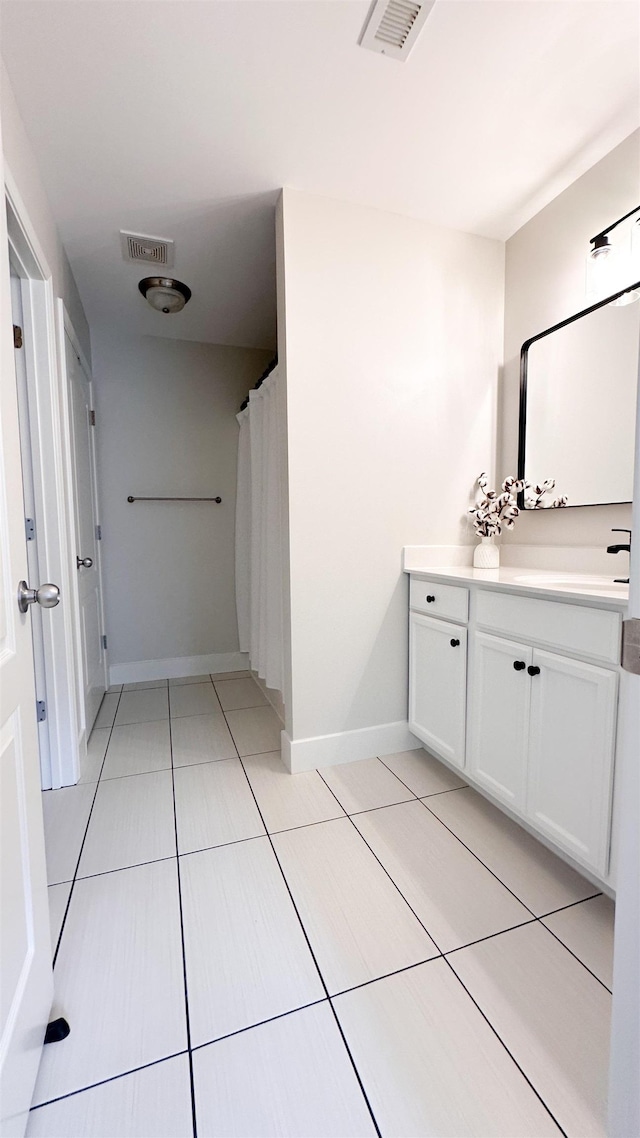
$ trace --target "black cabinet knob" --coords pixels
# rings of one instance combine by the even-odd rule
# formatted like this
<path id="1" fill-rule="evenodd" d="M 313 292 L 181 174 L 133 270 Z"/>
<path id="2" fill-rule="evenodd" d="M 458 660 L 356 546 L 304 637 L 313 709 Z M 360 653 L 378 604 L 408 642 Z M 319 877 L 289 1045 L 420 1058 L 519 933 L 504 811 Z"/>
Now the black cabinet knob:
<path id="1" fill-rule="evenodd" d="M 460 645 L 460 640 L 458 639 L 451 639 L 449 644 L 453 647 L 456 647 Z"/>
<path id="2" fill-rule="evenodd" d="M 516 660 L 513 664 L 514 669 L 517 671 L 521 671 L 525 669 L 526 665 L 525 661 L 520 660 Z"/>
<path id="3" fill-rule="evenodd" d="M 539 666 L 529 666 L 527 669 L 529 675 L 534 676 L 539 675 L 541 670 Z"/>
<path id="4" fill-rule="evenodd" d="M 436 599 L 434 595 L 427 595 L 426 597 L 426 601 L 427 603 L 431 603 L 435 601 L 435 599 Z"/>

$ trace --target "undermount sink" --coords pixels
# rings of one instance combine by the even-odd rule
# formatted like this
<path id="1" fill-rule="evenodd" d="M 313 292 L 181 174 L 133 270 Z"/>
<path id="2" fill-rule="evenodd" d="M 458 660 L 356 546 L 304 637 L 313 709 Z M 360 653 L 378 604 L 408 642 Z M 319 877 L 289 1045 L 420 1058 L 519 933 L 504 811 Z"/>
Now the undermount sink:
<path id="1" fill-rule="evenodd" d="M 618 583 L 607 577 L 583 574 L 579 574 L 544 572 L 519 575 L 515 578 L 516 582 L 533 586 L 538 585 L 542 587 L 574 588 L 579 590 L 624 593 L 628 590 L 628 584 Z"/>

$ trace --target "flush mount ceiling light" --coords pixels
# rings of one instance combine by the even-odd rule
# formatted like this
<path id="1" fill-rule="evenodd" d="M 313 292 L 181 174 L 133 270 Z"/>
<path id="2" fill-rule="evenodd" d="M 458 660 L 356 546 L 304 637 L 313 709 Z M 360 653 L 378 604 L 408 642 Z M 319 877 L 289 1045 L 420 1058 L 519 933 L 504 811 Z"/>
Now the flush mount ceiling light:
<path id="1" fill-rule="evenodd" d="M 166 314 L 173 314 L 181 311 L 189 300 L 191 296 L 191 291 L 184 283 L 172 278 L 158 276 L 145 278 L 138 283 L 139 290 L 153 309 Z"/>

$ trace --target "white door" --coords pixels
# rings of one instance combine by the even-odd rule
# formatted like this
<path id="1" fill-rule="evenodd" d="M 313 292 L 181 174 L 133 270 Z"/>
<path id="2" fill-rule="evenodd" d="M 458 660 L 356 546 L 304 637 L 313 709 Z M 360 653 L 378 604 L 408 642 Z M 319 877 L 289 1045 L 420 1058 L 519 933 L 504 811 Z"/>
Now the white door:
<path id="1" fill-rule="evenodd" d="M 467 749 L 469 769 L 490 792 L 516 810 L 523 810 L 525 803 L 531 681 L 527 668 L 531 665 L 533 652 L 530 647 L 501 638 L 477 632 L 473 637 Z"/>
<path id="2" fill-rule="evenodd" d="M 82 698 L 84 706 L 86 733 L 90 733 L 106 688 L 106 659 L 103 637 L 104 630 L 99 545 L 96 535 L 98 523 L 94 444 L 93 440 L 92 387 L 91 382 L 69 337 L 65 331 L 65 355 L 69 393 L 76 547 L 75 554 L 78 578 L 79 630 L 82 666 Z"/>
<path id="3" fill-rule="evenodd" d="M 616 672 L 536 649 L 533 654 L 533 666 L 540 671 L 531 677 L 531 699 L 529 773 L 527 793 L 527 815 L 536 826 L 571 854 L 603 875 L 607 873 L 618 678 Z"/>
<path id="4" fill-rule="evenodd" d="M 409 727 L 425 744 L 427 748 L 456 766 L 464 767 L 465 758 L 466 661 L 467 630 L 451 623 L 411 613 L 410 618 L 410 676 Z"/>
<path id="5" fill-rule="evenodd" d="M 0 217 L 0 835 L 0 885 L 2 900 L 0 947 L 0 1100 L 2 1116 L 0 1127 L 3 1138 L 13 1138 L 24 1133 L 52 998 L 53 988 L 38 749 L 31 626 L 33 613 L 20 614 L 17 604 L 17 584 L 28 577 L 17 399 L 14 365 L 10 281 L 4 209 Z M 53 617 L 54 612 L 44 612 L 44 619 Z M 33 588 L 41 584 L 37 581 L 28 581 Z"/>
<path id="6" fill-rule="evenodd" d="M 12 321 L 22 331 L 17 344 L 14 336 L 14 360 L 19 414 L 20 440 L 22 464 L 28 580 L 37 581 L 39 577 L 38 529 L 35 523 L 36 511 L 32 461 L 27 372 L 26 370 L 24 333 L 25 325 L 22 301 L 22 282 L 12 262 L 10 256 Z M 34 655 L 34 666 L 36 697 L 46 708 L 48 702 L 46 682 L 43 618 L 49 619 L 37 604 L 31 607 L 31 627 Z M 52 784 L 50 746 L 47 720 L 38 720 L 38 738 L 42 789 L 50 789 Z"/>

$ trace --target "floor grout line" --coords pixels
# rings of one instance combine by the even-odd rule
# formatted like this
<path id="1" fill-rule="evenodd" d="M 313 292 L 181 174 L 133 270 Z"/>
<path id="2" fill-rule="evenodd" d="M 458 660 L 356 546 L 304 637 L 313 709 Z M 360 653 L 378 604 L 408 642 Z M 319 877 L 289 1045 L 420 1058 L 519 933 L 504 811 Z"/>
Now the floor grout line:
<path id="1" fill-rule="evenodd" d="M 537 918 L 537 922 L 541 924 L 550 935 L 554 937 L 557 942 L 595 979 L 598 983 L 602 985 L 609 994 L 612 995 L 612 989 L 603 981 L 600 978 L 573 950 L 568 947 L 554 931 L 544 924 L 544 918 Z"/>
<path id="2" fill-rule="evenodd" d="M 439 955 L 442 955 L 442 950 L 434 938 L 418 915 L 378 856 L 369 844 L 353 821 L 350 815 L 347 816 L 355 831 L 374 858 L 394 887 L 413 915 L 436 948 Z M 332 794 L 334 793 L 331 788 L 325 781 L 320 771 L 318 771 L 323 781 Z"/>
<path id="3" fill-rule="evenodd" d="M 110 728 L 110 732 L 102 762 L 91 805 L 75 868 L 67 901 L 52 961 L 52 971 L 55 968 L 67 919 L 69 908 L 78 876 L 78 871 L 88 832 L 100 784 L 101 777 L 113 731 L 122 693 L 120 691 L 114 714 L 114 718 Z"/>
<path id="4" fill-rule="evenodd" d="M 534 925 L 538 918 L 532 917 L 521 922 L 503 929 L 496 930 L 496 931 L 445 951 L 442 955 L 448 957 L 454 954 L 474 946 L 496 938 L 518 929 Z"/>
<path id="5" fill-rule="evenodd" d="M 548 913 L 538 917 L 531 908 L 499 877 L 497 873 L 493 870 L 452 830 L 438 816 L 435 812 L 429 809 L 426 801 L 419 799 L 432 816 L 440 822 L 449 833 L 459 841 L 461 845 L 479 861 L 492 875 L 532 916 L 535 922 L 542 922 L 544 918 L 552 914 Z M 544 926 L 566 950 L 572 956 L 610 993 L 612 992 L 602 980 L 589 968 L 587 964 L 583 961 L 551 930 Z M 591 899 L 595 896 L 601 895 L 601 891 L 589 897 L 584 898 L 552 911 L 555 912 L 560 912 L 575 905 Z M 512 927 L 521 927 L 521 925 L 533 923 L 531 920 Z M 491 934 L 491 936 L 483 939 L 491 939 L 491 937 L 500 934 Z M 458 949 L 450 951 L 460 951 Z M 469 947 L 465 945 L 460 947 Z"/>
<path id="6" fill-rule="evenodd" d="M 534 1093 L 550 1116 L 553 1121 L 565 1138 L 570 1138 L 560 1124 L 522 1067 L 518 1062 L 486 1014 L 462 980 L 455 971 L 454 967 L 446 956 L 442 957 L 458 982 L 462 987 L 502 1046 Z"/>
<path id="7" fill-rule="evenodd" d="M 184 927 L 184 919 L 179 851 L 177 811 L 175 788 L 175 776 L 173 760 L 172 724 L 170 715 L 169 724 L 171 771 L 175 837 L 175 852 L 177 879 L 183 973 L 186 1027 L 192 1118 L 193 1138 L 197 1138 L 197 1119 L 195 1089 L 189 1005 L 186 953 Z"/>
<path id="8" fill-rule="evenodd" d="M 364 1099 L 378 1138 L 382 1138 L 381 1132 L 374 1114 L 370 1101 L 338 1017 L 332 1003 L 328 989 L 310 940 L 294 898 L 292 891 L 277 853 L 272 837 L 268 832 L 258 800 L 247 774 L 242 758 L 238 753 L 245 777 L 269 841 L 274 856 L 279 869 L 308 948 L 315 966 L 330 1007 Z M 227 724 L 232 735 L 231 728 L 227 719 Z"/>
<path id="9" fill-rule="evenodd" d="M 37 1104 L 32 1106 L 29 1110 L 34 1111 L 53 1104 L 76 1096 L 85 1092 L 118 1080 L 127 1076 L 152 1067 L 189 1053 L 185 1049 L 151 1061 L 151 1062 L 135 1067 L 90 1084 Z"/>
<path id="10" fill-rule="evenodd" d="M 536 915 L 530 907 L 499 877 L 497 873 L 490 868 L 453 830 L 442 821 L 436 813 L 429 808 L 426 801 L 422 799 L 418 799 L 428 812 L 432 818 L 436 819 L 490 874 L 496 880 L 530 913 L 532 917 L 536 918 Z"/>
<path id="11" fill-rule="evenodd" d="M 154 858 L 141 862 L 136 862 L 123 866 L 116 867 L 112 869 L 103 870 L 96 873 L 77 876 L 76 881 L 89 881 L 104 876 L 111 875 L 117 873 L 124 873 L 132 869 L 139 868 L 143 866 L 170 861 L 176 856 L 172 854 L 161 857 Z"/>
<path id="12" fill-rule="evenodd" d="M 417 798 L 428 797 L 443 793 L 449 793 L 454 790 L 465 789 L 469 786 L 466 783 L 459 787 L 448 788 L 443 791 L 436 791 L 429 795 L 422 796 L 418 794 L 409 786 L 407 782 L 400 777 L 388 764 L 384 762 L 384 756 L 376 756 L 381 764 Z"/>
<path id="13" fill-rule="evenodd" d="M 551 916 L 582 904 L 599 896 L 606 896 L 601 890 L 588 896 L 569 903 L 547 912 L 538 915 L 537 920 L 544 920 Z"/>
<path id="14" fill-rule="evenodd" d="M 267 1018 L 234 1030 L 218 1037 L 215 1037 L 200 1044 L 195 1045 L 192 1049 L 194 1052 L 221 1042 L 239 1035 L 244 1034 L 256 1028 L 269 1024 L 296 1014 L 301 1011 L 321 1004 L 328 1003 L 330 997 L 325 996 Z"/>

